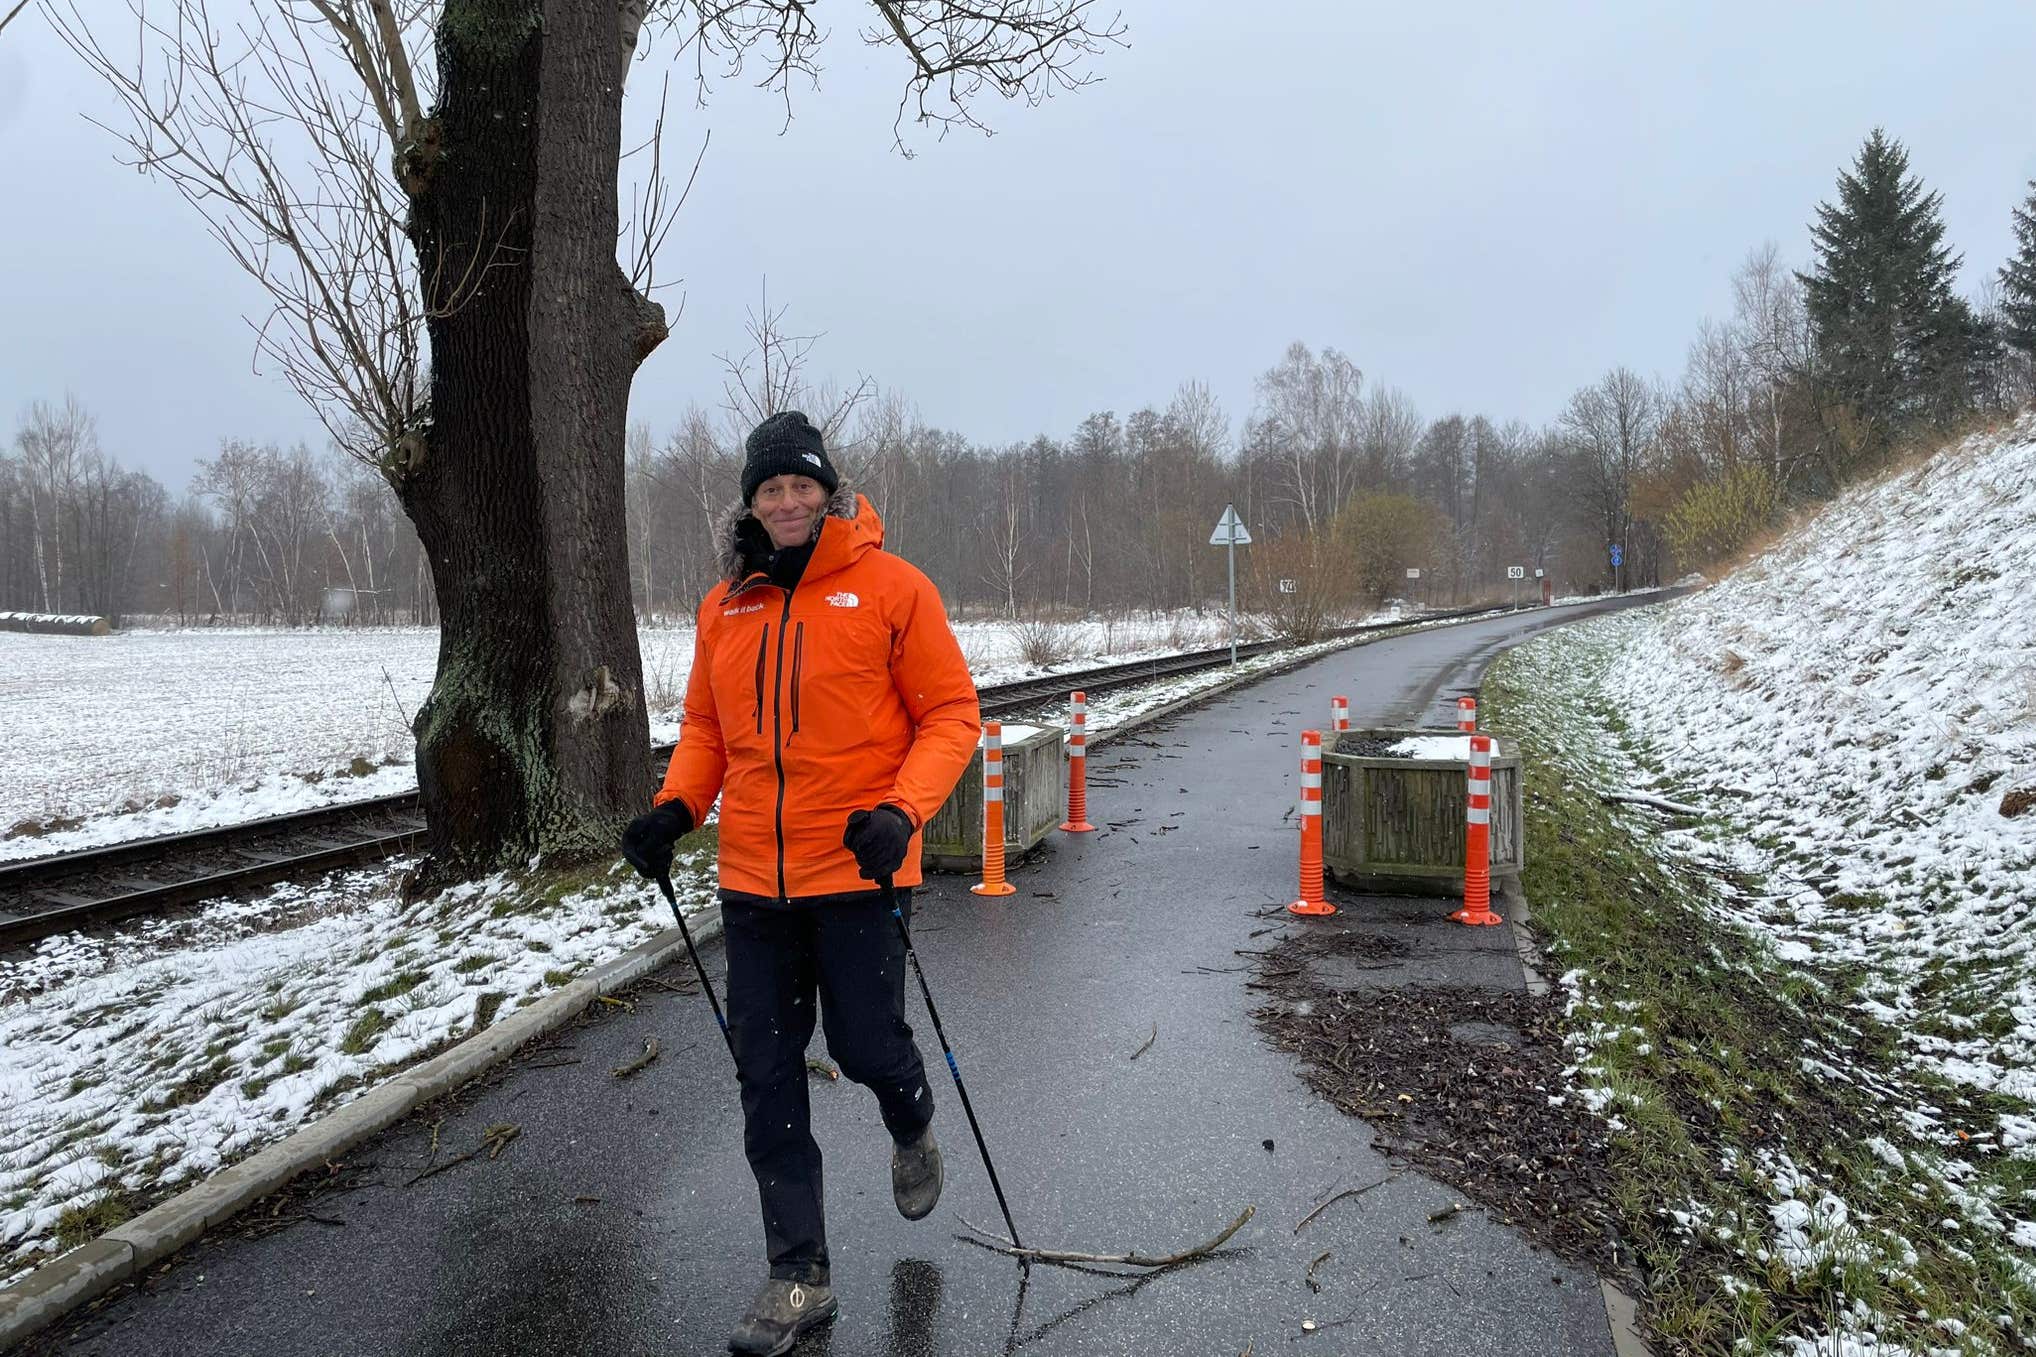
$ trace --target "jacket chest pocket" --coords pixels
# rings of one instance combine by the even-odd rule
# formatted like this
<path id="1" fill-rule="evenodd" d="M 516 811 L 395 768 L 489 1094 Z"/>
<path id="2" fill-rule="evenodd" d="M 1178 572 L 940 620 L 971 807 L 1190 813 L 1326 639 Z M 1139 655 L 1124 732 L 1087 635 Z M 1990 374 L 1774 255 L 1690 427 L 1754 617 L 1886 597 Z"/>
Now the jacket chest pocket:
<path id="1" fill-rule="evenodd" d="M 792 616 L 786 652 L 788 736 L 802 731 L 808 739 L 821 730 L 830 744 L 859 744 L 862 727 L 892 689 L 889 667 L 890 637 L 879 616 L 845 609 L 825 608 Z"/>
<path id="2" fill-rule="evenodd" d="M 775 611 L 769 616 L 745 617 L 717 637 L 710 679 L 724 742 L 742 743 L 768 737 L 772 677 L 776 663 L 776 648 L 781 627 Z"/>

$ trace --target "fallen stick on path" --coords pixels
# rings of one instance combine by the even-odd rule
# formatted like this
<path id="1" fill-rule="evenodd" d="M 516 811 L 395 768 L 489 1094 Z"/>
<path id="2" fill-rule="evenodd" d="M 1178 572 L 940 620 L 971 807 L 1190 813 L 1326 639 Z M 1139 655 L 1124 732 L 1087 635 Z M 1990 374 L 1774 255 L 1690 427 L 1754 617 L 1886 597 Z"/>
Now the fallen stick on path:
<path id="1" fill-rule="evenodd" d="M 1319 1293 L 1322 1285 L 1315 1279 L 1315 1274 L 1320 1265 L 1331 1257 L 1331 1251 L 1325 1250 L 1311 1262 L 1303 1279 L 1312 1292 Z"/>
<path id="2" fill-rule="evenodd" d="M 1155 1257 L 1135 1251 L 1118 1254 L 1104 1254 L 1045 1249 L 1016 1245 L 1007 1237 L 985 1229 L 962 1218 L 961 1223 L 981 1238 L 968 1241 L 1000 1253 L 1024 1260 L 1055 1264 L 1103 1264 L 1156 1270 L 1172 1267 L 1204 1256 L 1216 1250 L 1247 1223 L 1255 1213 L 1256 1205 L 1250 1205 L 1218 1235 L 1200 1245 L 1172 1254 Z"/>
<path id="3" fill-rule="evenodd" d="M 1131 1055 L 1129 1059 L 1134 1061 L 1156 1042 L 1157 1032 L 1157 1024 L 1156 1021 L 1153 1025 L 1151 1034 L 1146 1041 L 1135 1051 Z"/>
<path id="4" fill-rule="evenodd" d="M 1644 794 L 1628 792 L 1599 793 L 1601 802 L 1609 803 L 1633 804 L 1678 815 L 1700 816 L 1704 813 L 1700 808 Z"/>
<path id="5" fill-rule="evenodd" d="M 1383 1185 L 1391 1180 L 1391 1175 L 1364 1186 L 1343 1191 L 1320 1203 L 1299 1221 L 1293 1229 L 1296 1236 L 1303 1227 L 1328 1207 L 1345 1198 L 1358 1196 Z"/>
<path id="6" fill-rule="evenodd" d="M 646 1038 L 642 1054 L 628 1062 L 613 1068 L 612 1074 L 618 1078 L 627 1078 L 639 1072 L 659 1057 L 661 1048 L 655 1036 Z"/>
<path id="7" fill-rule="evenodd" d="M 509 1143 L 520 1135 L 520 1125 L 499 1122 L 485 1129 L 481 1145 L 455 1158 L 428 1168 L 408 1180 L 404 1185 L 408 1187 L 472 1159 L 485 1152 L 490 1160 L 497 1159 Z"/>

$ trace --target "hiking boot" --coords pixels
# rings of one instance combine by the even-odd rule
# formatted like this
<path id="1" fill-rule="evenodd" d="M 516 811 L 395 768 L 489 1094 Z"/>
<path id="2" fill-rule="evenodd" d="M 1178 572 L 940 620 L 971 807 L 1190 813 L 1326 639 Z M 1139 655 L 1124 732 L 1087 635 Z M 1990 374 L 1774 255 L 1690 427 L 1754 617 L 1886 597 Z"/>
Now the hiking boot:
<path id="1" fill-rule="evenodd" d="M 773 1278 L 767 1281 L 728 1340 L 730 1352 L 768 1357 L 779 1357 L 790 1352 L 802 1334 L 831 1321 L 838 1312 L 838 1303 L 828 1285 Z"/>
<path id="2" fill-rule="evenodd" d="M 918 1220 L 929 1214 L 937 1204 L 944 1181 L 941 1155 L 929 1123 L 914 1141 L 894 1147 L 892 1167 L 894 1199 L 900 1214 L 909 1220 Z"/>

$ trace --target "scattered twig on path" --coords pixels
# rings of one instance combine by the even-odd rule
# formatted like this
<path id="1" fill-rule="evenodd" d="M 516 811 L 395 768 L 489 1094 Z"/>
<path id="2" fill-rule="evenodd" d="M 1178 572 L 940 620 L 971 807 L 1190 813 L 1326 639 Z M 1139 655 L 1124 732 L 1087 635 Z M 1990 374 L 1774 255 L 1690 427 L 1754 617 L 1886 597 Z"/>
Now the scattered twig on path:
<path id="1" fill-rule="evenodd" d="M 583 1195 L 576 1195 L 573 1199 L 574 1204 L 597 1204 L 601 1203 L 603 1199 L 598 1196 L 582 1194 Z"/>
<path id="2" fill-rule="evenodd" d="M 840 1071 L 834 1065 L 823 1059 L 809 1057 L 805 1063 L 806 1070 L 822 1075 L 830 1081 L 838 1081 L 840 1077 Z"/>
<path id="3" fill-rule="evenodd" d="M 524 1068 L 531 1069 L 548 1069 L 564 1067 L 583 1063 L 581 1057 L 572 1057 L 554 1061 L 525 1063 Z"/>
<path id="4" fill-rule="evenodd" d="M 633 1059 L 612 1069 L 615 1078 L 627 1078 L 641 1071 L 658 1058 L 660 1054 L 660 1044 L 655 1036 L 645 1038 L 643 1053 Z"/>
<path id="5" fill-rule="evenodd" d="M 1338 1319 L 1313 1325 L 1313 1331 L 1318 1332 L 1342 1326 L 1353 1322 L 1360 1317 L 1360 1313 L 1364 1307 L 1364 1303 L 1360 1304 Z"/>
<path id="6" fill-rule="evenodd" d="M 1432 1225 L 1443 1223 L 1467 1209 L 1462 1202 L 1453 1202 L 1448 1206 L 1427 1216 L 1427 1222 Z"/>
<path id="7" fill-rule="evenodd" d="M 1256 1205 L 1251 1205 L 1217 1235 L 1200 1245 L 1172 1254 L 1154 1257 L 1134 1250 L 1119 1254 L 1099 1254 L 1035 1248 L 1015 1245 L 1008 1237 L 993 1233 L 962 1218 L 962 1224 L 985 1240 L 1000 1242 L 971 1241 L 1016 1258 L 1054 1264 L 1103 1264 L 1150 1269 L 1165 1269 L 1199 1258 L 1216 1250 L 1248 1222 L 1255 1213 Z"/>
<path id="8" fill-rule="evenodd" d="M 642 977 L 641 983 L 648 984 L 671 993 L 690 996 L 697 993 L 697 989 L 671 984 L 653 976 Z"/>
<path id="9" fill-rule="evenodd" d="M 1133 1062 L 1156 1042 L 1157 1032 L 1157 1025 L 1156 1020 L 1153 1025 L 1151 1034 L 1148 1038 L 1129 1058 Z"/>
<path id="10" fill-rule="evenodd" d="M 1633 804 L 1677 815 L 1701 816 L 1703 812 L 1700 808 L 1644 794 L 1629 792 L 1599 793 L 1600 802 L 1607 803 Z"/>
<path id="11" fill-rule="evenodd" d="M 474 1158 L 485 1151 L 491 1161 L 497 1158 L 510 1142 L 520 1135 L 520 1126 L 509 1123 L 497 1123 L 486 1128 L 480 1145 L 459 1156 L 423 1170 L 405 1183 L 407 1187 Z"/>
<path id="12" fill-rule="evenodd" d="M 636 1005 L 632 1003 L 609 995 L 598 995 L 596 1001 L 634 1013 Z"/>
<path id="13" fill-rule="evenodd" d="M 1345 1198 L 1358 1196 L 1383 1185 L 1392 1180 L 1390 1175 L 1369 1184 L 1340 1192 L 1317 1205 L 1295 1225 L 1293 1232 L 1297 1235 L 1305 1225 L 1330 1206 Z"/>
<path id="14" fill-rule="evenodd" d="M 1322 1289 L 1320 1284 L 1315 1278 L 1315 1274 L 1320 1265 L 1331 1257 L 1331 1251 L 1325 1250 L 1311 1262 L 1304 1277 L 1305 1282 L 1312 1292 L 1319 1293 Z"/>

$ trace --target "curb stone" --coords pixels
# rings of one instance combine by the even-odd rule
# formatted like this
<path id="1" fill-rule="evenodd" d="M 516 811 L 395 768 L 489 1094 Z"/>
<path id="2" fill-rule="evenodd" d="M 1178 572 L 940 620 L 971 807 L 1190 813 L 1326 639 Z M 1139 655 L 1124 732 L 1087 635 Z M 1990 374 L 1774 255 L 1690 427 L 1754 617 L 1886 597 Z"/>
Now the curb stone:
<path id="1" fill-rule="evenodd" d="M 426 1103 L 455 1089 L 508 1058 L 523 1045 L 566 1024 L 603 996 L 622 989 L 663 966 L 685 947 L 675 927 L 657 935 L 583 977 L 400 1074 L 366 1094 L 82 1246 L 63 1253 L 0 1290 L 0 1350 L 6 1350 L 192 1242 L 305 1171 L 319 1167 Z M 1348 643 L 1237 675 L 1091 735 L 1091 746 L 1102 746 L 1244 686 L 1343 651 L 1408 634 L 1399 630 L 1350 637 Z M 696 944 L 708 941 L 721 931 L 720 910 L 711 906 L 690 922 Z M 1482 615 L 1434 625 L 1487 620 Z M 1433 629 L 1411 624 L 1408 631 Z"/>
<path id="2" fill-rule="evenodd" d="M 43 1264 L 0 1291 L 0 1351 L 9 1348 L 199 1238 L 256 1201 L 280 1189 L 300 1173 L 320 1167 L 422 1105 L 457 1088 L 509 1058 L 518 1048 L 568 1023 L 604 996 L 629 986 L 685 950 L 680 932 L 672 927 L 430 1059 L 408 1069 L 360 1097 L 154 1207 L 95 1240 Z M 720 934 L 719 907 L 709 907 L 688 922 L 697 944 Z"/>
<path id="3" fill-rule="evenodd" d="M 1552 992 L 1548 966 L 1528 926 L 1531 921 L 1530 907 L 1517 874 L 1504 880 L 1505 917 L 1521 964 L 1528 993 L 1537 998 Z M 1600 1286 L 1615 1357 L 1653 1357 L 1638 1325 L 1636 1300 L 1616 1283 L 1600 1276 Z"/>
<path id="4" fill-rule="evenodd" d="M 1651 1350 L 1644 1341 L 1637 1324 L 1637 1305 L 1635 1300 L 1615 1284 L 1600 1279 L 1616 1357 L 1652 1357 Z"/>

